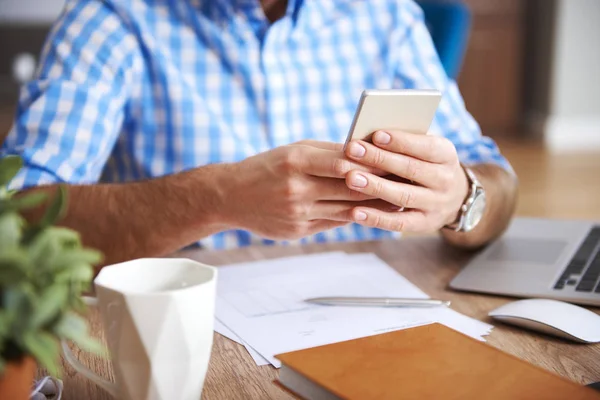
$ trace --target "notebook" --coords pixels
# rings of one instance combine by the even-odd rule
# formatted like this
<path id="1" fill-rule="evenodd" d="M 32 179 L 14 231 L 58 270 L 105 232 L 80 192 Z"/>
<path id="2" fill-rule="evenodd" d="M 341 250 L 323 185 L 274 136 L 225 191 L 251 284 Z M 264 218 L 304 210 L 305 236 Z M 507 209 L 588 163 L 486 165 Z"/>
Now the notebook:
<path id="1" fill-rule="evenodd" d="M 600 399 L 600 393 L 565 379 L 455 331 L 438 323 L 276 355 L 282 363 L 279 378 L 279 384 L 302 398 L 311 400 L 426 399 L 577 399 Z"/>

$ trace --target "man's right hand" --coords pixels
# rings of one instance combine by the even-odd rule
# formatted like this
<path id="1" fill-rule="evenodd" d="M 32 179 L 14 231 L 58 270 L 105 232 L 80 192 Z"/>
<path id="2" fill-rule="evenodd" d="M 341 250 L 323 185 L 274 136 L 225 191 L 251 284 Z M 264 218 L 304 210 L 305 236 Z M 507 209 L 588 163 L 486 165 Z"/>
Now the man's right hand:
<path id="1" fill-rule="evenodd" d="M 344 177 L 350 171 L 356 169 L 381 174 L 377 170 L 361 165 L 346 158 L 340 144 L 311 141 L 304 141 L 271 150 L 246 159 L 236 164 L 231 165 L 223 176 L 221 195 L 222 210 L 219 214 L 225 224 L 234 228 L 248 230 L 265 238 L 284 240 L 297 239 L 346 224 L 352 220 L 351 211 L 360 202 L 371 207 L 386 208 L 386 203 L 349 189 L 345 184 Z"/>

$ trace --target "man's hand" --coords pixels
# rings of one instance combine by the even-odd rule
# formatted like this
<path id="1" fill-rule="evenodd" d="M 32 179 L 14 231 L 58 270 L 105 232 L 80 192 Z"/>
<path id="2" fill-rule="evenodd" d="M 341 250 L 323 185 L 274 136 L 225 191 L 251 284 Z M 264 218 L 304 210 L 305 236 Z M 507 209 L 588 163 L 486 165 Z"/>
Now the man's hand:
<path id="1" fill-rule="evenodd" d="M 403 212 L 382 210 L 359 206 L 352 211 L 353 220 L 362 225 L 394 231 L 423 232 L 435 231 L 456 220 L 458 212 L 468 193 L 468 181 L 459 161 L 455 147 L 450 141 L 442 137 L 425 135 L 419 135 L 402 132 L 388 132 L 378 131 L 373 136 L 373 145 L 362 141 L 351 142 L 346 149 L 346 154 L 349 158 L 367 166 L 383 170 L 406 180 L 399 182 L 384 178 L 365 171 L 354 170 L 347 174 L 346 181 L 347 187 L 362 194 L 378 198 L 403 208 Z"/>
<path id="2" fill-rule="evenodd" d="M 382 200 L 368 201 L 374 197 L 348 188 L 343 179 L 351 169 L 375 178 L 381 171 L 349 160 L 345 157 L 340 144 L 309 141 L 302 142 L 281 147 L 254 156 L 232 165 L 223 176 L 222 204 L 224 209 L 220 213 L 223 222 L 233 228 L 241 228 L 271 239 L 297 239 L 352 222 L 352 210 L 358 203 L 381 210 L 390 207 Z"/>
<path id="3" fill-rule="evenodd" d="M 352 208 L 358 204 L 384 209 L 390 205 L 380 200 L 368 200 L 370 196 L 348 189 L 343 178 L 349 171 L 354 169 L 368 173 L 382 174 L 384 172 L 350 161 L 344 155 L 340 144 L 306 141 L 272 150 L 233 164 L 217 163 L 158 178 L 122 184 L 67 185 L 70 200 L 67 213 L 60 223 L 80 232 L 84 244 L 104 252 L 106 265 L 141 257 L 162 257 L 198 240 L 228 229 L 245 228 L 269 239 L 295 239 L 350 222 Z M 28 221 L 38 221 L 44 211 L 44 207 L 38 207 L 27 214 Z M 29 189 L 34 192 L 47 192 L 50 196 L 57 190 L 57 185 Z"/>

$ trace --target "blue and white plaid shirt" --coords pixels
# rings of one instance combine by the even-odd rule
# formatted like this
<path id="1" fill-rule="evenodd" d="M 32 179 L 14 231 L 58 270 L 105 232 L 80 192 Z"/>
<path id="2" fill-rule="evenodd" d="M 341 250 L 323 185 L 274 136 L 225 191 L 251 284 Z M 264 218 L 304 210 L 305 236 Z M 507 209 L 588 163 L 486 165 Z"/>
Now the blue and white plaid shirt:
<path id="1" fill-rule="evenodd" d="M 419 7 L 409 0 L 289 0 L 286 16 L 271 25 L 265 17 L 258 0 L 71 0 L 54 26 L 44 47 L 41 64 L 34 80 L 23 86 L 13 127 L 3 146 L 3 154 L 21 154 L 27 165 L 11 184 L 14 189 L 61 182 L 82 184 L 103 181 L 125 182 L 161 176 L 212 163 L 235 162 L 275 147 L 306 139 L 343 142 L 363 88 L 436 88 L 444 94 L 430 133 L 447 137 L 455 144 L 462 163 L 494 163 L 510 168 L 491 139 L 482 136 L 479 127 L 467 111 L 454 81 L 448 79 L 438 58 Z M 301 242 L 379 239 L 396 234 L 353 224 L 307 238 Z M 227 231 L 202 240 L 203 247 L 224 248 L 269 242 L 244 231 Z"/>

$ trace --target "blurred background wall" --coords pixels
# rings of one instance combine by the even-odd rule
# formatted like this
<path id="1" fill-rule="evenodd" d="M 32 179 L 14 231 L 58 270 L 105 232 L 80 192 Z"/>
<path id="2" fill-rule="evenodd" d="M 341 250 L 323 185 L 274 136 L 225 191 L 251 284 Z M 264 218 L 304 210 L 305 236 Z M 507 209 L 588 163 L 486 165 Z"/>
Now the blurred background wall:
<path id="1" fill-rule="evenodd" d="M 600 1 L 596 0 L 465 0 L 473 12 L 473 24 L 467 52 L 459 80 L 467 106 L 479 121 L 486 132 L 495 137 L 519 136 L 524 137 L 543 137 L 553 150 L 596 147 L 600 148 L 600 80 L 598 72 L 600 65 Z"/>
<path id="2" fill-rule="evenodd" d="M 41 24 L 46 25 L 54 20 L 57 16 L 64 3 L 64 0 L 2 0 L 0 3 L 0 22 L 7 23 Z"/>
<path id="3" fill-rule="evenodd" d="M 50 26 L 60 13 L 64 4 L 65 0 L 0 0 L 0 100 L 6 103 L 13 100 L 18 88 L 19 83 L 23 80 L 27 80 L 30 76 L 39 56 L 40 49 Z"/>
<path id="4" fill-rule="evenodd" d="M 549 102 L 545 133 L 548 144 L 554 148 L 577 148 L 593 146 L 600 149 L 600 0 L 559 0 L 556 6 L 553 54 L 549 61 L 551 66 Z"/>

